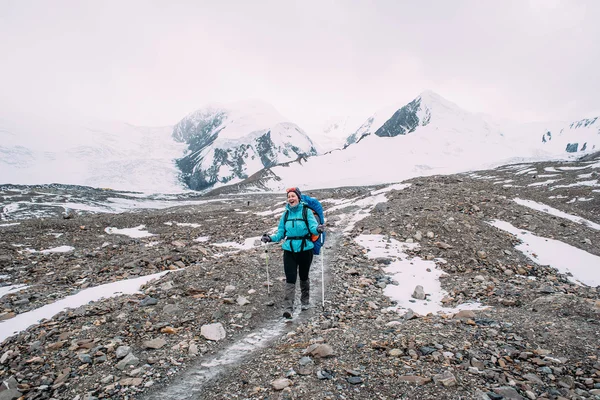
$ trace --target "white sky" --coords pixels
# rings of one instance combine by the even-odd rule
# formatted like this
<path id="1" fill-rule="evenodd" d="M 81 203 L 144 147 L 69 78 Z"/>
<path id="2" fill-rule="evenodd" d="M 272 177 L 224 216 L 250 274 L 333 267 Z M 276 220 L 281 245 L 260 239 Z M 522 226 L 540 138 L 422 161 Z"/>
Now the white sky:
<path id="1" fill-rule="evenodd" d="M 576 1 L 546 0 L 465 1 L 358 1 L 306 0 L 301 2 L 245 1 L 55 0 L 0 0 L 0 109 L 4 112 L 24 112 L 120 120 L 140 125 L 171 125 L 208 102 L 228 102 L 257 98 L 271 103 L 284 115 L 307 130 L 334 115 L 368 116 L 382 107 L 407 102 L 427 88 L 437 92 L 466 109 L 518 120 L 576 119 L 600 113 L 600 80 L 596 72 L 600 61 L 600 1 Z"/>

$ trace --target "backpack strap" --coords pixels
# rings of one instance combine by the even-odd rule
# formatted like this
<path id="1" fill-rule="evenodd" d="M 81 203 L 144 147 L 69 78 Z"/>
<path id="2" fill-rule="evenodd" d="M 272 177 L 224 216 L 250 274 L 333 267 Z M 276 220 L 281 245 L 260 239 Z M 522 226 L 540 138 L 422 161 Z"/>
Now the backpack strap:
<path id="1" fill-rule="evenodd" d="M 285 227 L 289 217 L 289 210 L 286 210 L 284 218 L 284 236 L 289 240 L 302 240 L 300 252 L 304 251 L 305 246 L 306 244 L 306 240 L 311 238 L 308 222 L 307 213 L 307 207 L 304 203 L 302 214 L 303 219 L 307 227 L 308 234 L 304 236 L 300 236 L 288 237 L 286 235 Z M 289 244 L 293 251 L 292 243 Z"/>

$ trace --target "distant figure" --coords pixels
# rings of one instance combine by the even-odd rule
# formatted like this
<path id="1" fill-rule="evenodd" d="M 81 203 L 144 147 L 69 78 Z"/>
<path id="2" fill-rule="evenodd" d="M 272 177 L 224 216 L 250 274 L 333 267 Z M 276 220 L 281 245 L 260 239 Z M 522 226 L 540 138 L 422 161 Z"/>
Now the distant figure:
<path id="1" fill-rule="evenodd" d="M 247 206 L 250 206 L 250 201 L 247 201 Z"/>
<path id="2" fill-rule="evenodd" d="M 314 245 L 311 239 L 311 234 L 317 235 L 324 231 L 324 225 L 319 225 L 313 214 L 301 200 L 301 191 L 297 188 L 289 188 L 287 192 L 287 200 L 286 209 L 280 219 L 277 232 L 274 236 L 270 236 L 265 233 L 261 239 L 263 243 L 276 242 L 286 239 L 282 245 L 284 251 L 283 258 L 284 270 L 286 277 L 286 286 L 284 292 L 283 306 L 284 310 L 283 316 L 288 319 L 292 317 L 294 307 L 295 287 L 298 273 L 300 277 L 301 301 L 301 310 L 309 308 L 309 294 L 310 290 L 309 273 L 313 258 L 313 249 Z"/>

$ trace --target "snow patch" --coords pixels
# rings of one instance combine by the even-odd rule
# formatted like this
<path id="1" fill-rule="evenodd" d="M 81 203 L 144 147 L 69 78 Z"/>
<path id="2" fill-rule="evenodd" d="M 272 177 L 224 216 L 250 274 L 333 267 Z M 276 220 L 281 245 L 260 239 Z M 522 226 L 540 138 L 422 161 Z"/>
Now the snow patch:
<path id="1" fill-rule="evenodd" d="M 569 280 L 575 283 L 579 283 L 594 287 L 600 285 L 600 257 L 594 255 L 560 241 L 535 235 L 528 231 L 517 228 L 507 222 L 499 220 L 495 220 L 487 223 L 493 226 L 516 236 L 522 243 L 514 247 L 521 252 L 538 265 L 548 265 L 556 269 L 563 274 L 570 274 Z"/>
<path id="2" fill-rule="evenodd" d="M 118 234 L 128 236 L 134 238 L 141 238 L 148 237 L 156 235 L 152 234 L 145 230 L 145 225 L 140 225 L 133 228 L 125 228 L 121 229 L 113 227 L 107 227 L 104 231 L 108 234 Z"/>
<path id="3" fill-rule="evenodd" d="M 354 239 L 358 244 L 367 249 L 367 257 L 371 259 L 383 257 L 393 259 L 392 263 L 383 270 L 391 276 L 399 285 L 387 285 L 383 293 L 398 303 L 398 307 L 394 308 L 399 314 L 403 315 L 410 309 L 421 315 L 442 313 L 443 314 L 455 313 L 461 310 L 474 310 L 486 308 L 479 303 L 465 303 L 454 308 L 442 307 L 442 299 L 449 294 L 441 288 L 440 277 L 446 274 L 438 268 L 435 262 L 424 260 L 418 257 L 411 258 L 403 251 L 418 248 L 419 244 L 400 242 L 394 239 L 387 239 L 382 235 L 360 235 Z M 412 295 L 417 285 L 422 285 L 426 294 L 426 300 L 413 299 Z"/>

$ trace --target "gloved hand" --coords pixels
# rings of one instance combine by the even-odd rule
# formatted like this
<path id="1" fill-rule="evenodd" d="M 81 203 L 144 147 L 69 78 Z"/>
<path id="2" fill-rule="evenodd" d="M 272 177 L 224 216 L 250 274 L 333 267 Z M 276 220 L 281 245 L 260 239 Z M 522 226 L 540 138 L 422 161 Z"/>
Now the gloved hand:
<path id="1" fill-rule="evenodd" d="M 263 243 L 267 243 L 272 242 L 272 240 L 269 235 L 268 236 L 265 232 L 261 238 L 261 240 Z"/>
<path id="2" fill-rule="evenodd" d="M 317 232 L 322 233 L 325 231 L 325 225 L 321 224 L 317 226 Z"/>

